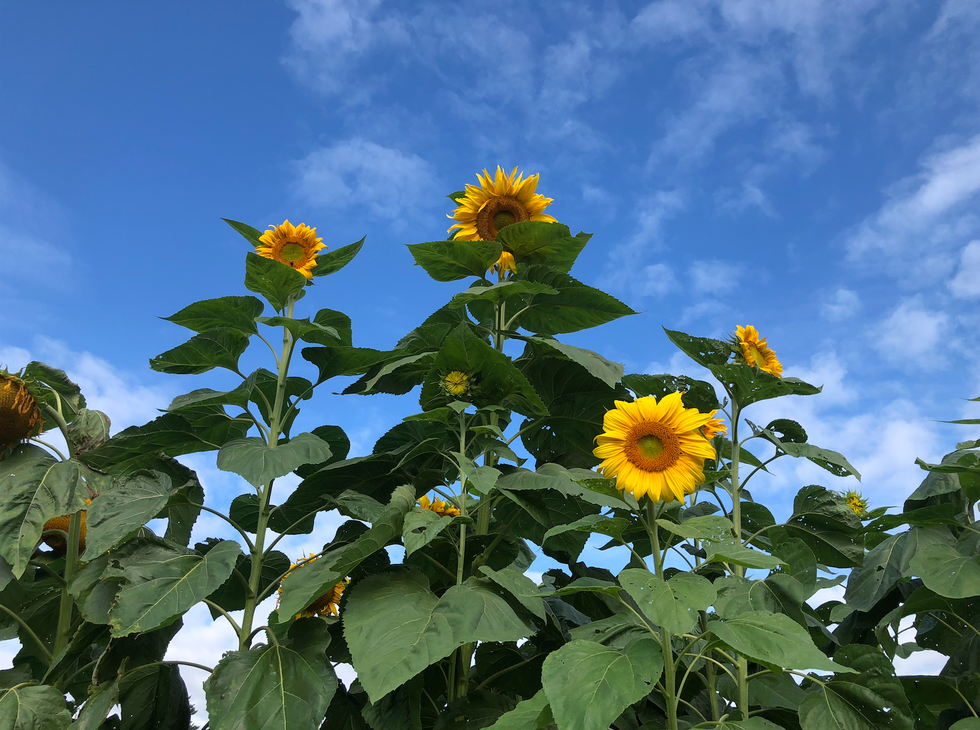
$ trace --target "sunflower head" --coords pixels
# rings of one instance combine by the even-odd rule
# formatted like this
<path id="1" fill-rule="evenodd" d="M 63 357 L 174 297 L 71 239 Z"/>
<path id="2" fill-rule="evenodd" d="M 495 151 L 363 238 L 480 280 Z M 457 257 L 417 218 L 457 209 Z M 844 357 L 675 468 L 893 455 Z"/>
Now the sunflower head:
<path id="1" fill-rule="evenodd" d="M 336 584 L 327 592 L 315 600 L 294 617 L 297 619 L 305 617 L 328 616 L 339 616 L 339 603 L 343 593 L 350 581 L 346 578 Z M 292 564 L 286 576 L 319 559 L 312 553 L 308 558 L 300 558 L 297 562 Z M 277 610 L 282 593 L 282 583 L 278 589 Z"/>
<path id="2" fill-rule="evenodd" d="M 317 264 L 316 260 L 320 251 L 326 247 L 321 238 L 316 236 L 316 228 L 309 227 L 302 223 L 294 227 L 287 218 L 282 225 L 269 227 L 258 240 L 262 243 L 254 252 L 261 256 L 287 265 L 303 274 L 310 281 L 313 277 L 312 270 Z"/>
<path id="3" fill-rule="evenodd" d="M 67 542 L 65 536 L 60 533 L 69 533 L 70 521 L 70 515 L 65 515 L 48 520 L 43 526 L 43 531 L 57 531 L 42 536 L 42 541 L 56 553 L 62 555 L 67 553 Z M 85 551 L 87 530 L 86 517 L 86 510 L 80 512 L 81 518 L 79 541 L 79 554 Z M 91 505 L 91 499 L 86 499 L 86 504 Z"/>
<path id="4" fill-rule="evenodd" d="M 603 425 L 604 431 L 596 439 L 598 444 L 593 455 L 603 460 L 598 469 L 606 478 L 615 478 L 618 490 L 631 492 L 638 500 L 645 496 L 654 501 L 682 501 L 704 481 L 704 461 L 715 457 L 715 452 L 701 430 L 712 418 L 713 414 L 704 414 L 693 408 L 684 408 L 679 391 L 657 400 L 654 396 L 642 397 L 633 402 L 616 401 L 614 409 L 606 412 Z"/>
<path id="5" fill-rule="evenodd" d="M 457 370 L 454 370 L 449 372 L 440 379 L 440 387 L 447 396 L 458 399 L 467 395 L 471 392 L 474 384 L 474 377 L 465 372 Z"/>
<path id="6" fill-rule="evenodd" d="M 735 343 L 743 361 L 749 365 L 754 366 L 777 377 L 782 377 L 783 367 L 773 351 L 767 344 L 766 338 L 760 338 L 757 330 L 751 325 L 745 327 L 738 325 L 736 331 L 736 339 Z"/>
<path id="7" fill-rule="evenodd" d="M 446 516 L 457 517 L 461 514 L 459 509 L 439 499 L 431 500 L 427 495 L 423 495 L 419 500 L 419 506 L 427 510 L 434 512 L 440 516 Z"/>
<path id="8" fill-rule="evenodd" d="M 868 500 L 855 490 L 849 490 L 841 494 L 848 507 L 854 512 L 857 517 L 862 518 L 867 514 Z"/>
<path id="9" fill-rule="evenodd" d="M 29 391 L 23 380 L 0 369 L 0 458 L 12 446 L 39 433 L 42 425 L 42 417 L 37 403 L 34 397 Z"/>
<path id="10" fill-rule="evenodd" d="M 498 166 L 493 177 L 485 168 L 482 174 L 477 174 L 479 185 L 467 185 L 462 196 L 455 198 L 458 206 L 449 217 L 457 221 L 447 231 L 455 240 L 479 240 L 494 241 L 502 227 L 526 221 L 557 222 L 554 218 L 542 212 L 554 201 L 535 192 L 539 181 L 538 173 L 523 179 L 523 173 L 517 175 L 517 167 L 508 175 Z"/>
<path id="11" fill-rule="evenodd" d="M 708 415 L 711 419 L 701 427 L 701 432 L 706 439 L 710 440 L 716 436 L 727 434 L 727 426 L 723 419 L 714 417 L 718 410 L 713 410 Z"/>

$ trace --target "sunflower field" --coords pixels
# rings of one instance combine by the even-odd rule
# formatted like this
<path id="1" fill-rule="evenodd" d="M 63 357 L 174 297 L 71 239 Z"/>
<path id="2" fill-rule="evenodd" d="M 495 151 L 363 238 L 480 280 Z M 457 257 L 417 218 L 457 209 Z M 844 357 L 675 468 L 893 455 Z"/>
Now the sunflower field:
<path id="1" fill-rule="evenodd" d="M 328 249 L 313 227 L 285 222 L 266 231 L 228 220 L 246 244 L 244 292 L 196 301 L 166 319 L 191 332 L 188 341 L 149 360 L 153 371 L 186 376 L 226 370 L 227 390 L 188 387 L 156 420 L 110 435 L 110 415 L 86 408 L 85 396 L 55 363 L 32 362 L 20 372 L 0 371 L 0 633 L 21 643 L 12 668 L 0 672 L 0 730 L 209 727 L 213 730 L 549 730 L 842 730 L 980 729 L 980 440 L 961 443 L 938 464 L 923 463 L 923 482 L 898 511 L 871 509 L 859 493 L 834 490 L 835 478 L 859 474 L 835 444 L 813 444 L 788 405 L 784 419 L 752 421 L 754 404 L 791 395 L 819 398 L 821 388 L 784 372 L 777 347 L 752 326 L 735 323 L 724 341 L 672 330 L 645 333 L 652 343 L 670 343 L 712 377 L 710 381 L 672 374 L 628 374 L 620 364 L 558 339 L 637 313 L 571 273 L 591 234 L 573 232 L 544 212 L 552 201 L 537 192 L 538 178 L 498 169 L 449 197 L 455 207 L 447 240 L 409 244 L 410 256 L 436 282 L 458 282 L 447 302 L 386 351 L 356 346 L 350 317 L 316 305 L 317 289 L 354 259 L 365 241 Z M 418 400 L 417 413 L 391 425 L 368 454 L 352 454 L 343 425 L 325 424 L 298 434 L 293 428 L 299 409 L 327 388 L 354 398 L 386 393 Z M 212 667 L 167 653 L 187 611 L 202 602 L 238 646 Z M 789 518 L 780 523 L 750 490 L 791 459 L 806 459 L 827 471 L 826 485 L 800 484 Z M 242 488 L 225 513 L 206 503 L 204 487 L 180 456 L 213 451 L 218 469 L 236 475 Z M 336 510 L 347 519 L 315 554 L 291 557 L 278 549 L 283 537 L 312 533 L 317 514 Z M 897 676 L 894 661 L 926 648 L 949 658 L 938 676 Z M 191 540 L 194 523 L 205 513 L 224 522 L 239 539 Z M 180 666 L 207 671 L 206 708 L 192 708 Z M 585 563 L 586 545 L 623 556 L 619 574 Z M 540 554 L 561 565 L 534 581 L 525 573 Z M 238 364 L 252 346 L 269 366 L 243 373 Z"/>

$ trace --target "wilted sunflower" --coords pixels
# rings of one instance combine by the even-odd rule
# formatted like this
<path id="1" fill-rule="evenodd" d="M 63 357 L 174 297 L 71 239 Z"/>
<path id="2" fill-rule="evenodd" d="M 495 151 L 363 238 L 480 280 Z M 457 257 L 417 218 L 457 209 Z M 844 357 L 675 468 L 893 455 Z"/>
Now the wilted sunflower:
<path id="1" fill-rule="evenodd" d="M 638 500 L 646 495 L 655 501 L 681 501 L 704 481 L 703 465 L 706 459 L 714 458 L 715 451 L 700 431 L 711 419 L 711 414 L 703 414 L 696 409 L 683 407 L 680 393 L 671 393 L 657 401 L 655 396 L 642 397 L 631 403 L 615 400 L 615 408 L 605 413 L 603 427 L 605 432 L 598 436 L 594 455 L 603 460 L 598 469 L 606 478 L 615 478 L 618 490 L 631 492 Z"/>
<path id="2" fill-rule="evenodd" d="M 766 338 L 760 338 L 757 330 L 751 325 L 744 327 L 738 325 L 736 334 L 742 357 L 747 364 L 754 366 L 777 377 L 782 377 L 783 367 L 773 351 L 767 344 Z"/>
<path id="3" fill-rule="evenodd" d="M 65 554 L 67 550 L 67 540 L 60 532 L 68 533 L 70 526 L 70 514 L 49 519 L 43 526 L 43 531 L 57 531 L 42 537 L 42 541 L 58 554 Z M 86 520 L 86 511 L 82 509 L 78 550 L 80 555 L 85 550 L 87 529 Z M 86 498 L 86 504 L 91 505 L 91 500 Z"/>
<path id="4" fill-rule="evenodd" d="M 473 378 L 468 374 L 462 371 L 454 370 L 446 374 L 440 381 L 440 385 L 444 393 L 448 396 L 459 398 L 466 395 L 470 392 L 473 382 Z"/>
<path id="5" fill-rule="evenodd" d="M 847 490 L 842 495 L 847 505 L 854 513 L 857 517 L 862 518 L 867 514 L 868 500 L 855 490 Z"/>
<path id="6" fill-rule="evenodd" d="M 295 618 L 323 616 L 331 615 L 339 616 L 339 603 L 344 591 L 349 584 L 349 579 L 344 579 L 338 583 L 295 616 Z M 309 558 L 300 558 L 297 562 L 292 564 L 286 574 L 287 576 L 304 566 L 319 559 L 312 553 Z M 277 610 L 282 593 L 282 583 L 278 589 Z"/>
<path id="7" fill-rule="evenodd" d="M 10 448 L 20 442 L 38 434 L 42 424 L 42 417 L 36 401 L 27 388 L 23 380 L 0 369 L 0 458 Z"/>
<path id="8" fill-rule="evenodd" d="M 456 517 L 461 515 L 460 510 L 444 501 L 437 499 L 433 501 L 427 495 L 423 495 L 419 500 L 419 506 L 424 509 L 432 511 L 441 516 L 447 516 Z"/>
<path id="9" fill-rule="evenodd" d="M 458 206 L 449 217 L 458 221 L 447 230 L 454 240 L 481 241 L 495 241 L 500 230 L 509 225 L 526 221 L 557 222 L 554 217 L 542 213 L 554 200 L 535 193 L 539 178 L 538 173 L 523 179 L 523 173 L 518 177 L 516 166 L 509 176 L 498 166 L 494 177 L 485 168 L 482 174 L 477 174 L 479 185 L 466 185 L 463 197 L 456 199 Z M 501 266 L 506 264 L 503 255 L 496 265 Z"/>
<path id="10" fill-rule="evenodd" d="M 294 227 L 287 218 L 281 226 L 272 226 L 258 238 L 263 244 L 256 248 L 255 253 L 263 257 L 278 261 L 289 266 L 303 274 L 308 280 L 313 278 L 312 270 L 317 264 L 318 252 L 327 247 L 316 235 L 316 228 L 309 227 L 302 223 Z"/>

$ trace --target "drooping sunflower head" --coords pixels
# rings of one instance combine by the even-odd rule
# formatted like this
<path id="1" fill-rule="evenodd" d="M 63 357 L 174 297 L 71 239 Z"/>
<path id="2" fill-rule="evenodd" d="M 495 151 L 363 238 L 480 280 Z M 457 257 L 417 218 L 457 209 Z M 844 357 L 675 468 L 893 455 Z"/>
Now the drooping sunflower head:
<path id="1" fill-rule="evenodd" d="M 459 509 L 440 499 L 430 500 L 427 495 L 423 495 L 419 500 L 419 506 L 427 510 L 434 512 L 440 516 L 446 516 L 457 517 L 461 514 Z"/>
<path id="2" fill-rule="evenodd" d="M 261 244 L 254 252 L 259 255 L 287 265 L 303 274 L 310 281 L 313 277 L 312 270 L 317 264 L 316 260 L 320 251 L 326 247 L 321 238 L 316 236 L 316 228 L 309 227 L 302 223 L 294 227 L 287 218 L 282 225 L 269 227 L 259 239 Z"/>
<path id="3" fill-rule="evenodd" d="M 42 527 L 44 532 L 53 531 L 42 536 L 42 541 L 56 553 L 62 555 L 67 554 L 67 541 L 65 535 L 69 532 L 70 522 L 70 515 L 65 515 L 48 520 Z M 80 529 L 78 550 L 80 555 L 85 550 L 87 530 L 86 517 L 86 510 L 81 510 Z M 86 504 L 91 505 L 91 499 L 86 499 Z"/>
<path id="4" fill-rule="evenodd" d="M 22 441 L 37 435 L 42 427 L 42 417 L 36 401 L 23 380 L 0 369 L 0 458 L 10 448 Z"/>
<path id="5" fill-rule="evenodd" d="M 503 250 L 498 260 L 491 268 L 493 272 L 498 274 L 502 279 L 509 271 L 512 275 L 517 273 L 515 256 L 511 253 Z"/>
<path id="6" fill-rule="evenodd" d="M 682 501 L 704 481 L 704 462 L 715 457 L 715 452 L 701 430 L 711 419 L 713 414 L 703 414 L 696 409 L 683 407 L 680 393 L 671 393 L 658 400 L 653 396 L 642 397 L 631 403 L 616 400 L 614 409 L 606 412 L 603 425 L 604 432 L 598 436 L 594 455 L 603 460 L 598 469 L 606 478 L 615 478 L 618 490 L 631 492 L 639 501 L 644 495 L 655 501 Z"/>
<path id="7" fill-rule="evenodd" d="M 740 350 L 741 359 L 750 366 L 754 366 L 777 377 L 782 377 L 783 367 L 772 349 L 768 346 L 766 338 L 760 338 L 759 333 L 754 326 L 749 325 L 745 327 L 738 325 L 736 331 L 736 344 Z"/>
<path id="8" fill-rule="evenodd" d="M 708 415 L 711 419 L 700 429 L 706 439 L 710 440 L 716 436 L 727 434 L 727 426 L 723 419 L 715 417 L 717 410 L 713 410 Z"/>
<path id="9" fill-rule="evenodd" d="M 336 584 L 327 592 L 315 600 L 299 613 L 295 615 L 296 619 L 307 617 L 326 616 L 339 616 L 339 603 L 343 593 L 350 581 L 346 578 Z M 297 562 L 292 564 L 286 576 L 319 559 L 312 553 L 308 558 L 300 558 Z M 282 583 L 278 589 L 277 610 L 282 596 Z"/>
<path id="10" fill-rule="evenodd" d="M 535 192 L 540 178 L 538 174 L 524 178 L 522 173 L 517 175 L 517 167 L 508 175 L 498 166 L 493 177 L 485 168 L 482 174 L 477 174 L 479 185 L 467 185 L 462 196 L 456 199 L 458 206 L 449 217 L 458 221 L 447 230 L 453 239 L 460 240 L 479 240 L 494 241 L 502 228 L 515 223 L 529 221 L 556 222 L 554 218 L 542 212 L 554 201 Z"/>
<path id="11" fill-rule="evenodd" d="M 854 513 L 857 517 L 862 518 L 866 515 L 869 502 L 858 492 L 854 490 L 849 490 L 841 494 L 847 505 Z"/>
<path id="12" fill-rule="evenodd" d="M 460 398 L 468 395 L 471 391 L 474 384 L 474 377 L 465 372 L 457 370 L 454 370 L 449 372 L 440 379 L 440 387 L 447 396 L 455 398 Z"/>

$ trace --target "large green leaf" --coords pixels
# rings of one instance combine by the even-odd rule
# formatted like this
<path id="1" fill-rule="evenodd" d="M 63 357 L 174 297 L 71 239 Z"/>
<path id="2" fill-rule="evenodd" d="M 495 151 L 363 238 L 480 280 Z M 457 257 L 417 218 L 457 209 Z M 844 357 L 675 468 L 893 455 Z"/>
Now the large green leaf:
<path id="1" fill-rule="evenodd" d="M 454 295 L 449 304 L 451 308 L 459 308 L 478 301 L 498 305 L 516 297 L 540 294 L 553 294 L 558 292 L 547 285 L 516 280 L 504 281 L 493 285 L 487 286 L 485 281 L 480 280 L 465 291 Z"/>
<path id="2" fill-rule="evenodd" d="M 841 496 L 820 486 L 812 485 L 800 490 L 795 499 L 792 517 L 783 525 L 770 529 L 769 533 L 775 542 L 781 536 L 801 539 L 812 550 L 818 562 L 831 567 L 850 568 L 862 565 L 864 557 L 863 527 L 861 522 L 848 506 Z"/>
<path id="3" fill-rule="evenodd" d="M 316 385 L 338 376 L 361 375 L 374 365 L 391 357 L 390 353 L 367 348 L 359 348 L 343 346 L 331 347 L 309 347 L 302 350 L 302 357 L 314 364 L 320 370 Z"/>
<path id="4" fill-rule="evenodd" d="M 473 276 L 484 278 L 487 271 L 498 259 L 503 248 L 499 243 L 488 241 L 470 241 L 448 240 L 407 245 L 417 265 L 421 266 L 434 280 L 442 282 L 449 282 Z"/>
<path id="5" fill-rule="evenodd" d="M 28 685 L 0 691 L 0 726 L 6 730 L 63 730 L 71 725 L 71 715 L 66 706 L 64 695 L 61 691 L 53 687 L 44 685 Z"/>
<path id="6" fill-rule="evenodd" d="M 354 243 L 336 249 L 331 251 L 322 252 L 317 256 L 316 265 L 312 271 L 313 277 L 319 277 L 335 273 L 343 268 L 351 262 L 360 251 L 363 246 L 366 237 Z"/>
<path id="7" fill-rule="evenodd" d="M 202 333 L 217 328 L 228 328 L 248 335 L 257 333 L 255 321 L 262 314 L 264 306 L 260 299 L 250 296 L 229 296 L 196 302 L 163 319 L 185 327 L 197 333 Z"/>
<path id="8" fill-rule="evenodd" d="M 453 522 L 454 518 L 450 515 L 440 515 L 434 511 L 417 507 L 413 507 L 412 511 L 405 516 L 403 526 L 403 540 L 407 557 L 431 542 Z"/>
<path id="9" fill-rule="evenodd" d="M 725 517 L 718 515 L 703 515 L 688 519 L 680 523 L 676 523 L 666 519 L 657 519 L 658 527 L 686 539 L 696 539 L 714 542 L 730 541 L 733 533 L 734 527 L 731 521 Z"/>
<path id="10" fill-rule="evenodd" d="M 843 647 L 834 656 L 835 661 L 851 669 L 852 673 L 835 675 L 833 679 L 808 694 L 799 707 L 799 715 L 803 730 L 878 730 L 883 727 L 892 730 L 911 730 L 913 726 L 911 714 L 905 693 L 892 665 L 878 647 L 856 644 Z"/>
<path id="11" fill-rule="evenodd" d="M 529 578 L 523 574 L 511 569 L 494 570 L 484 564 L 480 569 L 481 573 L 506 591 L 520 602 L 522 606 L 540 619 L 545 619 L 545 607 L 537 585 Z"/>
<path id="12" fill-rule="evenodd" d="M 111 484 L 88 508 L 86 518 L 87 527 L 86 548 L 81 558 L 90 560 L 121 543 L 138 529 L 157 516 L 169 501 L 173 488 L 170 478 L 165 474 L 154 472 L 138 472 L 113 479 Z"/>
<path id="13" fill-rule="evenodd" d="M 516 613 L 512 607 L 484 582 L 471 578 L 462 584 L 450 587 L 441 597 L 435 611 L 446 618 L 453 630 L 453 635 L 459 644 L 478 641 L 486 642 L 495 641 L 499 642 L 518 641 L 531 635 L 533 630 L 530 624 Z"/>
<path id="14" fill-rule="evenodd" d="M 241 550 L 237 542 L 222 541 L 204 556 L 158 541 L 145 541 L 135 544 L 115 559 L 105 573 L 105 577 L 125 580 L 126 584 L 119 591 L 117 601 L 110 613 L 110 625 L 114 637 L 150 631 L 167 625 L 220 586 L 231 574 Z"/>
<path id="15" fill-rule="evenodd" d="M 215 328 L 194 336 L 185 343 L 163 353 L 150 360 L 150 367 L 155 371 L 173 374 L 200 374 L 211 370 L 217 366 L 240 374 L 237 362 L 248 346 L 248 336 L 230 328 Z"/>
<path id="16" fill-rule="evenodd" d="M 263 232 L 247 224 L 229 219 L 221 218 L 248 241 L 254 249 L 262 245 L 260 238 L 263 234 Z"/>
<path id="17" fill-rule="evenodd" d="M 762 569 L 772 569 L 785 564 L 782 560 L 757 550 L 751 549 L 738 543 L 731 543 L 727 544 L 713 544 L 707 547 L 708 553 L 704 562 L 722 562 L 749 568 Z"/>
<path id="18" fill-rule="evenodd" d="M 663 658 L 659 645 L 651 639 L 640 639 L 624 651 L 593 642 L 576 640 L 551 653 L 544 662 L 542 673 L 543 687 L 558 725 L 563 730 L 606 730 L 627 707 L 650 693 L 663 672 Z"/>
<path id="19" fill-rule="evenodd" d="M 530 698 L 519 702 L 514 709 L 500 716 L 487 730 L 541 730 L 552 723 L 552 715 L 543 688 Z"/>
<path id="20" fill-rule="evenodd" d="M 929 545 L 917 552 L 911 559 L 909 567 L 913 575 L 920 577 L 926 586 L 940 595 L 950 598 L 971 598 L 980 595 L 980 555 L 964 555 L 951 546 L 941 545 Z"/>
<path id="21" fill-rule="evenodd" d="M 839 477 L 854 476 L 860 481 L 860 473 L 839 453 L 831 450 L 818 447 L 812 444 L 792 441 L 785 438 L 781 439 L 770 428 L 760 430 L 761 435 L 787 454 L 797 458 L 805 458 L 824 469 Z"/>
<path id="22" fill-rule="evenodd" d="M 569 228 L 562 224 L 537 221 L 527 221 L 507 226 L 500 230 L 496 240 L 503 245 L 505 250 L 513 253 L 518 263 L 541 264 L 565 273 L 571 269 L 578 256 L 593 235 L 581 232 L 572 237 Z"/>
<path id="23" fill-rule="evenodd" d="M 87 481 L 95 476 L 87 467 L 75 460 L 58 462 L 43 449 L 32 445 L 19 445 L 7 454 L 0 463 L 0 556 L 6 560 L 16 578 L 22 575 L 41 536 L 45 522 L 59 516 L 73 513 L 86 507 L 85 500 L 88 495 L 85 485 Z"/>
<path id="24" fill-rule="evenodd" d="M 317 728 L 322 721 L 337 687 L 337 680 L 325 680 L 321 670 L 310 659 L 291 649 L 280 645 L 258 646 L 250 650 L 226 653 L 205 685 L 210 726 L 216 730 L 246 730 L 252 728 Z"/>
<path id="25" fill-rule="evenodd" d="M 713 620 L 708 622 L 708 630 L 737 652 L 750 659 L 772 668 L 807 669 L 834 671 L 852 671 L 832 661 L 815 646 L 807 631 L 787 616 L 763 611 L 751 611 L 723 621 Z"/>
<path id="26" fill-rule="evenodd" d="M 72 730 L 99 730 L 114 705 L 118 704 L 119 694 L 119 683 L 117 679 L 94 687 L 76 721 L 72 726 Z"/>
<path id="27" fill-rule="evenodd" d="M 673 392 L 682 392 L 682 404 L 688 408 L 696 408 L 705 413 L 718 409 L 722 406 L 718 401 L 714 386 L 709 383 L 686 376 L 676 376 L 668 374 L 631 374 L 623 377 L 623 384 L 638 397 L 653 396 L 659 399 Z"/>
<path id="28" fill-rule="evenodd" d="M 125 675 L 120 682 L 120 701 L 121 717 L 120 730 L 184 730 L 189 727 L 191 714 L 188 694 L 177 665 L 148 665 Z"/>
<path id="29" fill-rule="evenodd" d="M 276 311 L 283 311 L 291 297 L 299 299 L 308 281 L 303 274 L 276 260 L 265 258 L 249 251 L 246 257 L 246 267 L 245 287 L 249 290 L 265 297 Z"/>
<path id="30" fill-rule="evenodd" d="M 248 483 L 257 488 L 267 485 L 274 479 L 288 474 L 301 465 L 325 462 L 331 455 L 329 444 L 311 433 L 302 433 L 272 449 L 260 438 L 247 438 L 231 441 L 222 446 L 217 455 L 217 467 L 222 470 L 235 473 L 244 478 Z"/>
<path id="31" fill-rule="evenodd" d="M 848 606 L 858 611 L 868 611 L 903 577 L 902 572 L 903 563 L 907 561 L 905 550 L 908 533 L 904 533 L 897 535 L 891 535 L 865 555 L 863 567 L 852 570 L 848 578 L 845 599 Z"/>
<path id="32" fill-rule="evenodd" d="M 105 443 L 109 439 L 110 421 L 109 417 L 101 411 L 83 408 L 78 413 L 76 417 L 68 426 L 68 441 L 72 444 L 76 457 L 86 454 Z"/>
<path id="33" fill-rule="evenodd" d="M 589 286 L 560 271 L 541 265 L 533 265 L 522 269 L 522 280 L 546 285 L 557 291 L 557 294 L 528 295 L 524 301 L 527 308 L 519 317 L 517 325 L 535 334 L 552 335 L 575 332 L 597 326 L 636 312 L 623 303 L 602 291 Z"/>
<path id="34" fill-rule="evenodd" d="M 22 377 L 29 385 L 38 386 L 32 389 L 39 406 L 47 405 L 61 413 L 65 421 L 70 424 L 78 413 L 87 405 L 78 385 L 69 379 L 65 372 L 37 361 L 32 361 L 25 366 Z M 42 432 L 57 427 L 56 422 L 42 408 L 43 423 Z"/>
<path id="35" fill-rule="evenodd" d="M 691 573 L 679 573 L 665 581 L 646 570 L 630 568 L 622 571 L 619 576 L 619 581 L 639 607 L 645 616 L 655 624 L 664 627 L 671 633 L 677 635 L 688 633 L 693 629 L 699 618 L 699 612 L 707 609 L 715 600 L 717 593 L 711 582 L 702 576 Z"/>
<path id="36" fill-rule="evenodd" d="M 576 347 L 562 343 L 555 339 L 546 337 L 530 337 L 529 341 L 540 346 L 548 347 L 558 352 L 566 358 L 580 365 L 592 375 L 612 388 L 620 381 L 624 373 L 624 367 L 622 363 L 613 362 L 608 360 L 596 352 Z"/>

